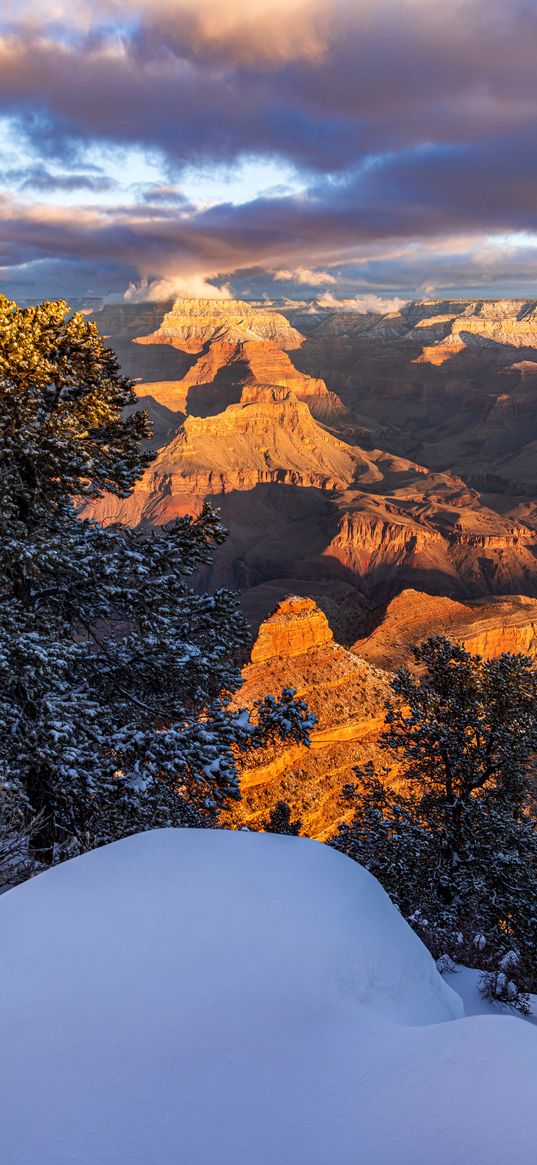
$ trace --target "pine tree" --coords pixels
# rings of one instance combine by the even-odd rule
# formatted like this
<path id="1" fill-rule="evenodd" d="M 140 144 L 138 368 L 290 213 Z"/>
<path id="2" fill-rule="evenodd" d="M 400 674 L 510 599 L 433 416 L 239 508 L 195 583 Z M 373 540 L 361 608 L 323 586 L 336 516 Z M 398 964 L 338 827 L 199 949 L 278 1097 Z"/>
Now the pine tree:
<path id="1" fill-rule="evenodd" d="M 377 777 L 371 764 L 357 772 L 357 781 L 345 790 L 345 806 L 354 810 L 352 819 L 342 824 L 332 844 L 365 865 L 381 882 L 437 958 L 442 955 L 485 969 L 486 992 L 525 1008 L 525 993 L 537 985 L 537 830 L 531 810 L 530 766 L 537 747 L 537 675 L 528 656 L 508 654 L 486 661 L 442 637 L 433 637 L 414 650 L 418 675 L 401 668 L 391 685 L 397 700 L 387 706 L 386 728 L 380 743 L 398 766 L 396 792 L 389 767 Z"/>
<path id="2" fill-rule="evenodd" d="M 197 517 L 184 517 L 155 532 L 103 526 L 77 517 L 76 501 L 90 502 L 107 491 L 126 497 L 153 455 L 140 449 L 151 430 L 145 413 L 123 411 L 137 402 L 131 383 L 120 374 L 115 355 L 106 348 L 95 326 L 78 313 L 69 318 L 66 303 L 49 303 L 23 310 L 4 298 L 0 299 L 0 486 L 3 502 L 0 523 L 0 788 L 10 802 L 25 806 L 26 820 L 38 818 L 32 846 L 45 862 L 154 825 L 212 823 L 229 800 L 239 797 L 236 756 L 280 735 L 307 742 L 312 719 L 291 691 L 260 701 L 253 718 L 230 711 L 229 702 L 241 683 L 239 661 L 250 634 L 233 593 L 196 594 L 188 580 L 226 535 L 216 514 L 206 505 Z"/>
<path id="3" fill-rule="evenodd" d="M 296 836 L 300 834 L 302 823 L 300 819 L 291 820 L 291 809 L 288 803 L 283 800 L 279 800 L 270 812 L 268 819 L 264 820 L 261 825 L 263 831 L 285 835 Z"/>

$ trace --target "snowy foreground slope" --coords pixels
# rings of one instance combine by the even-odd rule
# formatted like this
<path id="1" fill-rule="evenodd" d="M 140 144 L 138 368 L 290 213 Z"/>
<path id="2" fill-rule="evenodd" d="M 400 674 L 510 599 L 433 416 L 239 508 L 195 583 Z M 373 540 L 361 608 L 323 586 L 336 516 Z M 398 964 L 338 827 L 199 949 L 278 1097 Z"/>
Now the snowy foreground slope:
<path id="1" fill-rule="evenodd" d="M 398 915 L 376 880 L 345 857 L 314 842 L 295 838 L 216 831 L 168 830 L 136 836 L 69 862 L 4 895 L 0 900 L 0 1040 L 0 1160 L 7 1165 L 347 1165 L 497 1165 L 535 1163 L 536 1142 L 537 1029 L 516 1018 L 501 1016 L 462 1017 L 462 1002 L 437 973 L 429 954 Z"/>

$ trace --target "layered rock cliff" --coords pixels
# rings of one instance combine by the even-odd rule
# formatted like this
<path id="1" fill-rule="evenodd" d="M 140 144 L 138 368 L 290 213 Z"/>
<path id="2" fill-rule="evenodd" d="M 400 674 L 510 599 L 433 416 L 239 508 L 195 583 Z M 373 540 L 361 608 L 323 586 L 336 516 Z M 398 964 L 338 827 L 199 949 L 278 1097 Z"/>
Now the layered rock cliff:
<path id="1" fill-rule="evenodd" d="M 144 520 L 159 524 L 201 505 L 205 497 L 256 489 L 257 485 L 273 483 L 315 488 L 325 491 L 341 491 L 357 479 L 365 484 L 383 481 L 383 463 L 391 465 L 396 461 L 379 451 L 366 452 L 342 442 L 315 421 L 305 403 L 298 400 L 290 390 L 278 386 L 257 384 L 242 390 L 241 400 L 215 416 L 186 418 L 175 437 L 162 449 L 135 489 L 131 498 L 125 501 L 109 498 L 94 511 L 109 521 L 113 516 L 132 525 Z"/>
<path id="2" fill-rule="evenodd" d="M 353 780 L 353 767 L 374 758 L 379 750 L 376 741 L 384 722 L 383 706 L 389 690 L 389 677 L 335 642 L 326 618 L 313 601 L 297 596 L 288 596 L 262 624 L 249 663 L 243 670 L 244 685 L 236 696 L 236 706 L 253 707 L 256 699 L 270 691 L 276 693 L 286 686 L 294 688 L 319 719 L 312 733 L 311 746 L 272 747 L 255 755 L 255 763 L 243 767 L 241 774 L 242 799 L 235 811 L 235 824 L 259 824 L 279 800 L 286 800 L 292 805 L 293 815 L 302 817 L 304 834 L 324 840 L 332 834 L 345 813 L 339 801 L 343 785 Z"/>
<path id="3" fill-rule="evenodd" d="M 353 649 L 361 657 L 380 667 L 392 670 L 401 664 L 412 665 L 411 647 L 418 644 L 433 634 L 442 634 L 462 644 L 471 652 L 487 658 L 493 658 L 505 652 L 523 653 L 537 659 L 537 600 L 517 595 L 459 602 L 443 596 L 433 596 L 408 588 L 390 602 L 373 632 L 355 642 Z"/>
<path id="4" fill-rule="evenodd" d="M 452 316 L 436 317 L 437 324 L 444 333 L 434 346 L 425 348 L 420 358 L 423 362 L 440 363 L 467 347 L 503 346 L 513 348 L 537 348 L 537 306 L 535 301 L 513 300 L 492 301 L 478 301 L 467 305 L 462 312 Z M 431 326 L 431 320 L 422 322 L 418 327 Z"/>
<path id="5" fill-rule="evenodd" d="M 222 341 L 232 344 L 243 341 L 273 341 L 282 349 L 294 349 L 300 347 L 302 336 L 283 315 L 269 305 L 263 306 L 238 300 L 179 299 L 165 313 L 158 327 L 147 336 L 139 335 L 137 344 L 167 344 L 190 353 L 201 352 L 205 345 L 212 341 Z"/>
<path id="6" fill-rule="evenodd" d="M 256 700 L 268 691 L 274 692 L 291 685 L 318 718 L 309 747 L 274 745 L 251 758 L 241 771 L 242 800 L 234 811 L 234 824 L 259 826 L 279 800 L 288 801 L 294 818 L 301 817 L 303 834 L 325 841 L 348 812 L 339 799 L 343 785 L 354 779 L 354 768 L 372 760 L 380 773 L 387 759 L 378 739 L 385 726 L 385 702 L 392 697 L 391 681 L 393 669 L 403 664 L 412 666 L 411 646 L 434 634 L 443 634 L 488 659 L 507 651 L 521 651 L 537 659 L 537 601 L 518 596 L 461 602 L 407 590 L 392 601 L 372 634 L 359 640 L 350 652 L 336 643 L 325 615 L 312 600 L 288 594 L 261 625 L 249 662 L 243 670 L 244 684 L 235 698 L 236 706 L 253 709 Z M 397 781 L 397 765 L 392 764 L 392 780 Z"/>
<path id="7" fill-rule="evenodd" d="M 445 342 L 452 336 L 454 343 L 467 341 L 470 345 L 485 346 L 490 343 L 525 348 L 537 347 L 537 300 L 511 299 L 469 299 L 435 300 L 411 301 L 398 310 L 385 312 L 362 312 L 358 303 L 355 310 L 350 303 L 343 310 L 336 307 L 327 310 L 313 304 L 306 314 L 302 309 L 285 311 L 291 321 L 297 324 L 301 332 L 317 338 L 333 336 L 343 339 L 394 342 L 405 340 L 415 340 L 422 344 L 431 341 Z"/>
<path id="8" fill-rule="evenodd" d="M 288 354 L 270 340 L 231 343 L 226 340 L 213 340 L 179 382 L 148 385 L 144 383 L 138 387 L 139 394 L 152 394 L 157 402 L 195 416 L 207 416 L 220 412 L 228 406 L 239 401 L 244 388 L 269 384 L 290 389 L 301 400 L 306 400 L 312 414 L 322 420 L 337 416 L 345 415 L 346 411 L 336 394 L 329 392 L 323 380 L 300 372 L 294 366 Z"/>
<path id="9" fill-rule="evenodd" d="M 251 653 L 251 664 L 260 664 L 269 660 L 296 657 L 332 643 L 334 637 L 326 616 L 310 598 L 297 596 L 290 596 L 279 603 L 273 615 L 262 623 L 258 636 Z"/>
<path id="10" fill-rule="evenodd" d="M 209 585 L 256 586 L 273 578 L 287 577 L 344 579 L 377 602 L 407 585 L 456 595 L 537 590 L 537 533 L 520 521 L 516 523 L 481 505 L 479 497 L 457 476 L 429 472 L 426 467 L 377 449 L 364 449 L 341 440 L 315 421 L 306 404 L 283 387 L 254 384 L 242 390 L 241 400 L 213 417 L 187 417 L 171 440 L 159 452 L 128 500 L 106 497 L 91 511 L 103 521 L 161 524 L 177 516 L 199 510 L 207 497 L 220 506 L 231 536 L 216 556 L 212 573 L 203 579 Z"/>

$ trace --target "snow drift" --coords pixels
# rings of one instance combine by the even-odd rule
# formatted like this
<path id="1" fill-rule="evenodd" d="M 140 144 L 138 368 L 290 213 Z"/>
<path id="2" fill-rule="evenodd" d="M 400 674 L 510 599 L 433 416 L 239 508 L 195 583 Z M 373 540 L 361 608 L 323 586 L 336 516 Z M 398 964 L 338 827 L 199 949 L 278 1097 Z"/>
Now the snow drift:
<path id="1" fill-rule="evenodd" d="M 463 1017 L 462 1002 L 438 974 L 428 953 L 398 914 L 377 882 L 353 862 L 316 842 L 286 837 L 220 831 L 164 830 L 133 837 L 64 864 L 5 894 L 0 901 L 1 1118 L 0 1157 L 8 1165 L 289 1165 L 448 1165 L 460 1160 L 475 1165 L 534 1162 L 537 1125 L 533 1098 L 537 1066 L 537 1030 L 519 1020 L 502 1016 Z"/>

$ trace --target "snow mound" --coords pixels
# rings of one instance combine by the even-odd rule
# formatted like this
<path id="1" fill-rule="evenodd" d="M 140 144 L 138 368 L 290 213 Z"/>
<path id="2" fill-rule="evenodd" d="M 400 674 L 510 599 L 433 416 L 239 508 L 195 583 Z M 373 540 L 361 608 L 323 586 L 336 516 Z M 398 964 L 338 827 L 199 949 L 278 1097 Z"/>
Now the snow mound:
<path id="1" fill-rule="evenodd" d="M 347 858 L 315 842 L 292 838 L 223 831 L 163 830 L 130 838 L 62 865 L 0 898 L 0 985 L 1 1089 L 0 1159 L 10 1165 L 294 1165 L 428 1165 L 476 1164 L 533 1163 L 537 1124 L 533 1103 L 537 1056 L 537 1031 L 517 1019 L 491 1016 L 464 1018 L 461 1000 L 439 976 L 430 957 L 371 876 Z"/>

